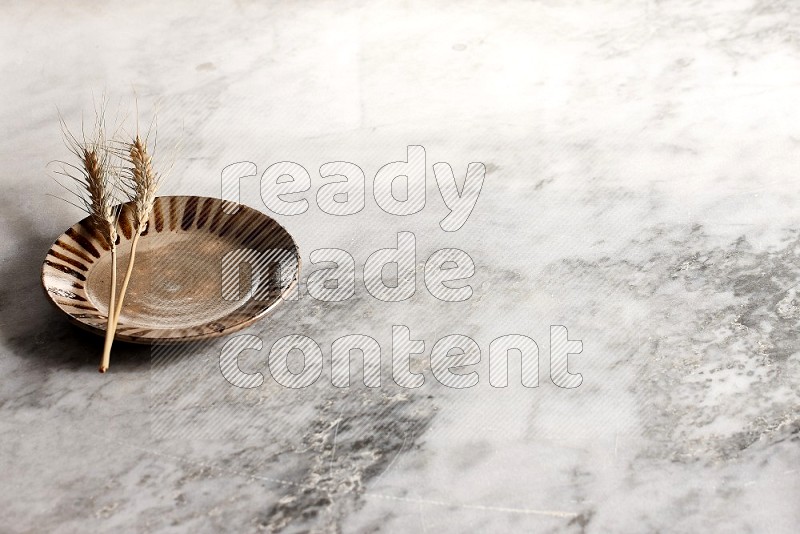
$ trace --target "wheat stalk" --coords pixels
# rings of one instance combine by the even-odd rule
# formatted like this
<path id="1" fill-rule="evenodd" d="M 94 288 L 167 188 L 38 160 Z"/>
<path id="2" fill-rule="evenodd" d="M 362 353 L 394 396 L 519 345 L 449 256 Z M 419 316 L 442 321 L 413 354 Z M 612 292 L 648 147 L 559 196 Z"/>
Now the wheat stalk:
<path id="1" fill-rule="evenodd" d="M 117 254 L 116 246 L 117 234 L 116 226 L 119 210 L 116 204 L 115 188 L 117 176 L 110 160 L 112 154 L 107 144 L 104 129 L 104 106 L 97 113 L 93 137 L 88 141 L 82 126 L 82 136 L 80 140 L 71 133 L 62 117 L 60 121 L 65 142 L 68 148 L 80 160 L 80 167 L 61 161 L 62 168 L 58 174 L 69 177 L 78 188 L 77 192 L 60 184 L 79 199 L 82 205 L 78 206 L 89 214 L 90 222 L 111 247 L 111 278 L 107 324 L 103 356 L 99 370 L 104 373 L 108 366 L 108 356 L 113 340 L 113 332 L 111 328 L 114 317 L 116 288 Z"/>
<path id="2" fill-rule="evenodd" d="M 69 131 L 63 118 L 59 115 L 66 145 L 79 161 L 79 166 L 59 161 L 62 169 L 56 173 L 72 179 L 72 189 L 56 180 L 66 191 L 78 199 L 77 203 L 63 199 L 88 213 L 92 225 L 111 246 L 111 284 L 105 341 L 99 371 L 105 373 L 109 367 L 111 350 L 124 300 L 133 270 L 139 238 L 146 229 L 162 176 L 154 170 L 148 146 L 148 136 L 140 137 L 137 123 L 136 133 L 130 143 L 106 142 L 104 115 L 105 100 L 99 110 L 95 107 L 96 121 L 93 136 L 88 142 L 82 126 L 82 139 L 80 140 Z M 117 296 L 117 221 L 122 208 L 117 203 L 116 190 L 124 190 L 134 210 L 134 232 L 131 242 L 131 251 L 121 288 Z M 121 160 L 129 166 L 123 169 L 121 165 L 112 165 L 112 157 Z M 155 117 L 150 126 L 151 131 L 155 123 Z M 117 131 L 112 137 L 117 138 Z"/>
<path id="3" fill-rule="evenodd" d="M 129 198 L 133 205 L 135 220 L 133 237 L 131 241 L 131 252 L 114 313 L 113 321 L 110 326 L 113 335 L 115 333 L 135 261 L 136 250 L 139 238 L 146 228 L 160 182 L 160 175 L 154 171 L 151 157 L 147 148 L 147 141 L 141 139 L 137 132 L 134 138 L 133 142 L 128 145 L 128 151 L 125 157 L 130 166 L 127 170 L 129 172 L 123 179 L 126 186 Z"/>

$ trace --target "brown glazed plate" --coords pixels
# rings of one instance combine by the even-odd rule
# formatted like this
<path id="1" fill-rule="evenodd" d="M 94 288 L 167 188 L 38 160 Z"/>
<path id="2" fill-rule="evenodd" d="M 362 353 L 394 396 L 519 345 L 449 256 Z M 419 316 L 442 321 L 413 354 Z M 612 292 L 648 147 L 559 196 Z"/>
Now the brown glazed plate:
<path id="1" fill-rule="evenodd" d="M 289 233 L 273 219 L 252 208 L 215 198 L 188 196 L 157 197 L 146 229 L 139 239 L 134 267 L 114 339 L 138 343 L 174 343 L 212 338 L 236 331 L 263 317 L 290 293 L 298 283 L 300 264 L 299 249 Z M 42 284 L 50 301 L 74 323 L 99 335 L 105 335 L 110 288 L 111 256 L 109 244 L 86 218 L 74 225 L 58 238 L 48 252 L 42 268 Z M 120 213 L 118 227 L 117 264 L 118 288 L 121 283 L 129 259 L 132 234 L 133 212 L 129 204 L 124 204 Z M 264 277 L 271 282 L 256 284 L 261 290 L 251 291 L 252 270 L 240 266 L 237 258 L 275 257 L 278 253 L 283 262 L 264 262 Z M 227 265 L 226 292 L 223 292 L 223 261 Z"/>

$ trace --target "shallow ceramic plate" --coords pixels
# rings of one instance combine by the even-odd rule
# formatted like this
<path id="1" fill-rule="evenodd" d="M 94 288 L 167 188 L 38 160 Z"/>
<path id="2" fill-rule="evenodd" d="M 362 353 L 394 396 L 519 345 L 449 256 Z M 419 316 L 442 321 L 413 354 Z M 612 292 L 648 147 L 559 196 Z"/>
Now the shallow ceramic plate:
<path id="1" fill-rule="evenodd" d="M 297 285 L 300 263 L 298 247 L 287 231 L 270 217 L 254 209 L 213 198 L 187 196 L 157 197 L 146 231 L 139 239 L 133 273 L 119 321 L 116 339 L 140 343 L 169 343 L 191 341 L 224 335 L 242 328 L 264 316 Z M 50 300 L 76 324 L 100 335 L 105 335 L 110 287 L 111 257 L 109 243 L 95 230 L 87 218 L 76 224 L 60 236 L 48 252 L 42 271 L 42 282 Z M 226 292 L 223 296 L 223 258 L 231 258 L 238 251 L 259 251 L 241 253 L 244 260 L 279 253 L 283 263 L 265 262 L 256 268 L 269 283 L 260 283 L 260 291 L 250 292 L 251 268 L 240 268 L 238 259 L 234 263 L 237 278 L 227 278 Z M 120 285 L 129 258 L 133 216 L 131 205 L 125 204 L 119 217 L 118 278 Z"/>

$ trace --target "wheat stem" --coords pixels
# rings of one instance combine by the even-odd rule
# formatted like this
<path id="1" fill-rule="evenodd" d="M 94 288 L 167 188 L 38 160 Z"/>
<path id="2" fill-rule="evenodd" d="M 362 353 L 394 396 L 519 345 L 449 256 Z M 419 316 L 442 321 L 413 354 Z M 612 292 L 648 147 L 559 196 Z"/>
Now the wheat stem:
<path id="1" fill-rule="evenodd" d="M 117 300 L 116 306 L 113 317 L 114 317 L 113 322 L 111 326 L 112 336 L 115 334 L 123 304 L 124 299 L 132 273 L 135 260 L 136 249 L 141 229 L 138 229 L 133 237 L 131 244 L 131 251 L 125 275 L 122 283 L 119 297 Z"/>
<path id="2" fill-rule="evenodd" d="M 115 244 L 112 244 L 111 255 L 111 282 L 107 326 L 104 347 L 101 363 L 99 368 L 99 372 L 104 373 L 108 370 L 110 363 L 110 354 L 111 348 L 114 338 L 116 321 L 115 317 L 118 312 L 115 312 L 115 299 L 117 276 L 117 256 Z"/>

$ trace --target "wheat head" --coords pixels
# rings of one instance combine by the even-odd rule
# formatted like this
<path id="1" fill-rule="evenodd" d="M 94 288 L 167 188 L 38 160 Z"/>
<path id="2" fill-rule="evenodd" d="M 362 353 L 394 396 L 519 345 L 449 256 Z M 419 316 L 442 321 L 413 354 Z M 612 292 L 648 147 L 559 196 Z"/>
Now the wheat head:
<path id="1" fill-rule="evenodd" d="M 112 246 L 116 242 L 117 236 L 116 226 L 115 201 L 114 191 L 111 182 L 106 156 L 98 156 L 98 147 L 83 147 L 82 161 L 85 173 L 85 181 L 84 186 L 89 198 L 87 204 L 88 211 L 93 222 Z"/>
<path id="2" fill-rule="evenodd" d="M 135 207 L 137 225 L 140 232 L 143 231 L 151 212 L 160 181 L 160 175 L 154 171 L 151 157 L 148 152 L 146 142 L 137 134 L 130 145 L 128 160 L 130 164 L 129 175 L 126 180 L 129 191 L 129 196 Z"/>
<path id="3" fill-rule="evenodd" d="M 116 224 L 118 215 L 116 190 L 118 181 L 119 169 L 112 164 L 111 159 L 113 154 L 105 138 L 103 119 L 99 114 L 95 126 L 95 130 L 88 140 L 85 132 L 80 139 L 71 133 L 64 120 L 60 118 L 65 144 L 78 160 L 79 166 L 60 161 L 61 171 L 56 173 L 70 179 L 78 187 L 76 191 L 56 180 L 58 184 L 77 199 L 77 204 L 64 199 L 69 203 L 77 206 L 88 214 L 92 223 L 100 234 L 113 246 L 117 238 Z"/>

